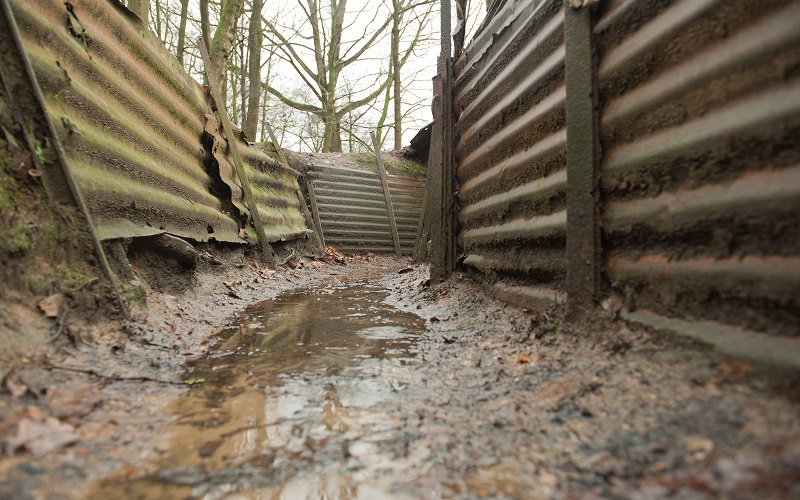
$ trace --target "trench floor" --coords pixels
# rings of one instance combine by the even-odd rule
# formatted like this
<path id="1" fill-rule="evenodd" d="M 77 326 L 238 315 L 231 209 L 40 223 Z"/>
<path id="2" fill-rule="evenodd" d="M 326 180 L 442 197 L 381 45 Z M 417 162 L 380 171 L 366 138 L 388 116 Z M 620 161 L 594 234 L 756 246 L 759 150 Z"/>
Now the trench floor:
<path id="1" fill-rule="evenodd" d="M 720 356 L 704 348 L 630 326 L 612 317 L 598 317 L 594 324 L 565 325 L 559 311 L 528 311 L 494 300 L 476 283 L 459 273 L 443 285 L 429 286 L 427 268 L 378 256 L 337 267 L 329 263 L 273 272 L 234 266 L 229 282 L 209 285 L 215 293 L 183 296 L 150 294 L 162 301 L 129 339 L 114 371 L 108 359 L 95 361 L 95 373 L 52 369 L 71 361 L 85 367 L 99 349 L 74 350 L 39 362 L 41 384 L 66 388 L 88 387 L 99 401 L 87 412 L 58 419 L 72 428 L 78 439 L 44 453 L 15 449 L 0 461 L 0 496 L 14 498 L 551 498 L 786 498 L 800 496 L 800 418 L 797 386 L 791 377 Z M 62 407 L 32 393 L 0 401 L 4 422 L 31 418 L 32 407 L 49 415 Z M 156 346 L 182 332 L 183 343 L 160 349 Z M 225 320 L 211 321 L 203 334 L 202 317 L 214 312 Z M 99 384 L 97 374 L 105 365 L 106 380 Z M 19 431 L 8 426 L 8 434 L 19 438 Z M 170 327 L 154 329 L 158 321 Z"/>

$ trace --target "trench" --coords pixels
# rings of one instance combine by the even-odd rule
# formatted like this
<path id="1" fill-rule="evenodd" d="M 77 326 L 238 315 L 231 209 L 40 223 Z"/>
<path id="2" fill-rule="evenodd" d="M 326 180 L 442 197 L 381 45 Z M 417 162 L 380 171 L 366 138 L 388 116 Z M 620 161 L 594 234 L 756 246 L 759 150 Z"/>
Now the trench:
<path id="1" fill-rule="evenodd" d="M 170 406 L 176 420 L 168 426 L 154 473 L 133 481 L 101 484 L 101 495 L 123 493 L 127 498 L 187 497 L 213 498 L 234 491 L 262 497 L 288 498 L 363 497 L 354 476 L 365 470 L 389 467 L 403 452 L 403 446 L 391 408 L 414 390 L 414 367 L 420 363 L 416 342 L 425 329 L 425 323 L 413 314 L 402 312 L 383 302 L 387 295 L 383 288 L 364 279 L 356 283 L 334 283 L 311 289 L 285 292 L 274 299 L 251 305 L 226 328 L 210 339 L 208 355 L 189 364 L 185 380 L 193 388 Z"/>

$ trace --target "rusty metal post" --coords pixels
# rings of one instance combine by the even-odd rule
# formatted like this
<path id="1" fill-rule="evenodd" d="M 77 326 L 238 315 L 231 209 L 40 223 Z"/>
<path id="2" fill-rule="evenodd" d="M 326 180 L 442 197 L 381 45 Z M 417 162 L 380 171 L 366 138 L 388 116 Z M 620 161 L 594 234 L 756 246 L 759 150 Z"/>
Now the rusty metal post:
<path id="1" fill-rule="evenodd" d="M 597 182 L 599 144 L 597 112 L 597 93 L 595 73 L 591 12 L 589 7 L 572 8 L 570 0 L 565 0 L 566 91 L 567 163 L 567 268 L 568 316 L 573 319 L 589 314 L 594 309 L 599 281 L 600 242 L 599 223 L 599 198 Z"/>
<path id="2" fill-rule="evenodd" d="M 386 206 L 388 214 L 389 224 L 396 256 L 401 258 L 402 254 L 394 213 L 390 190 L 389 189 L 387 176 L 383 162 L 380 153 L 380 149 L 375 134 L 372 130 L 370 133 L 375 154 L 379 176 L 381 181 Z"/>
<path id="3" fill-rule="evenodd" d="M 307 185 L 312 211 L 315 228 L 316 232 L 324 251 L 325 243 L 324 236 L 322 228 L 321 221 L 317 204 L 315 189 L 313 185 L 313 181 L 307 180 Z"/>
<path id="4" fill-rule="evenodd" d="M 222 124 L 234 162 L 234 166 L 242 188 L 247 206 L 251 214 L 259 242 L 264 258 L 268 265 L 275 266 L 275 256 L 267 239 L 264 227 L 253 194 L 234 132 L 234 128 L 227 114 L 224 101 L 220 93 L 220 87 L 209 56 L 208 50 L 202 37 L 198 37 L 197 43 L 205 68 L 212 97 L 217 107 L 217 112 L 221 120 Z"/>
<path id="5" fill-rule="evenodd" d="M 454 191 L 453 112 L 451 38 L 451 0 L 441 0 L 441 51 L 438 61 L 438 73 L 434 80 L 434 126 L 432 132 L 431 147 L 429 161 L 429 187 L 431 191 L 431 240 L 432 244 L 431 267 L 431 278 L 434 283 L 443 281 L 449 277 L 455 265 L 455 246 L 453 202 Z"/>

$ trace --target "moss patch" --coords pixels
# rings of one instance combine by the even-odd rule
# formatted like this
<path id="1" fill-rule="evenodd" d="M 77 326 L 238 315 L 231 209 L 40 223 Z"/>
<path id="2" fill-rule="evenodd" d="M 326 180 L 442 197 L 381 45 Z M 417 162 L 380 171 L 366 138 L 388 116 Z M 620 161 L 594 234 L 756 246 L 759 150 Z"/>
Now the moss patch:
<path id="1" fill-rule="evenodd" d="M 423 166 L 415 162 L 408 160 L 402 160 L 392 157 L 385 157 L 382 155 L 383 162 L 388 174 L 394 175 L 414 177 L 420 178 L 425 176 L 425 171 Z M 358 163 L 367 167 L 373 171 L 377 171 L 377 160 L 375 154 L 370 152 L 360 153 L 357 159 Z"/>

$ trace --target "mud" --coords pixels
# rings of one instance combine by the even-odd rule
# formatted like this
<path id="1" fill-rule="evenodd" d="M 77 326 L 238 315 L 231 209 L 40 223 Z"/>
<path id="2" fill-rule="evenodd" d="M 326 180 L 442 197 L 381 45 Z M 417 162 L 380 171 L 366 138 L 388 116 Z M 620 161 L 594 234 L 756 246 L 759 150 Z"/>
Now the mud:
<path id="1" fill-rule="evenodd" d="M 149 316 L 128 328 L 128 337 L 116 335 L 110 325 L 94 325 L 94 337 L 84 334 L 85 347 L 62 341 L 58 352 L 14 367 L 11 387 L 26 387 L 25 395 L 2 397 L 3 437 L 20 436 L 12 423 L 37 418 L 32 406 L 72 427 L 77 440 L 51 451 L 9 450 L 0 464 L 0 496 L 19 498 L 282 498 L 481 498 L 651 498 L 670 495 L 686 498 L 785 498 L 800 495 L 800 425 L 796 378 L 718 356 L 705 349 L 631 327 L 611 317 L 583 326 L 565 324 L 558 311 L 532 312 L 498 302 L 460 274 L 438 287 L 428 286 L 428 270 L 386 257 L 354 256 L 345 265 L 309 260 L 274 272 L 256 268 L 242 256 L 217 255 L 228 260 L 214 270 L 198 270 L 193 286 L 175 295 L 148 290 Z"/>

